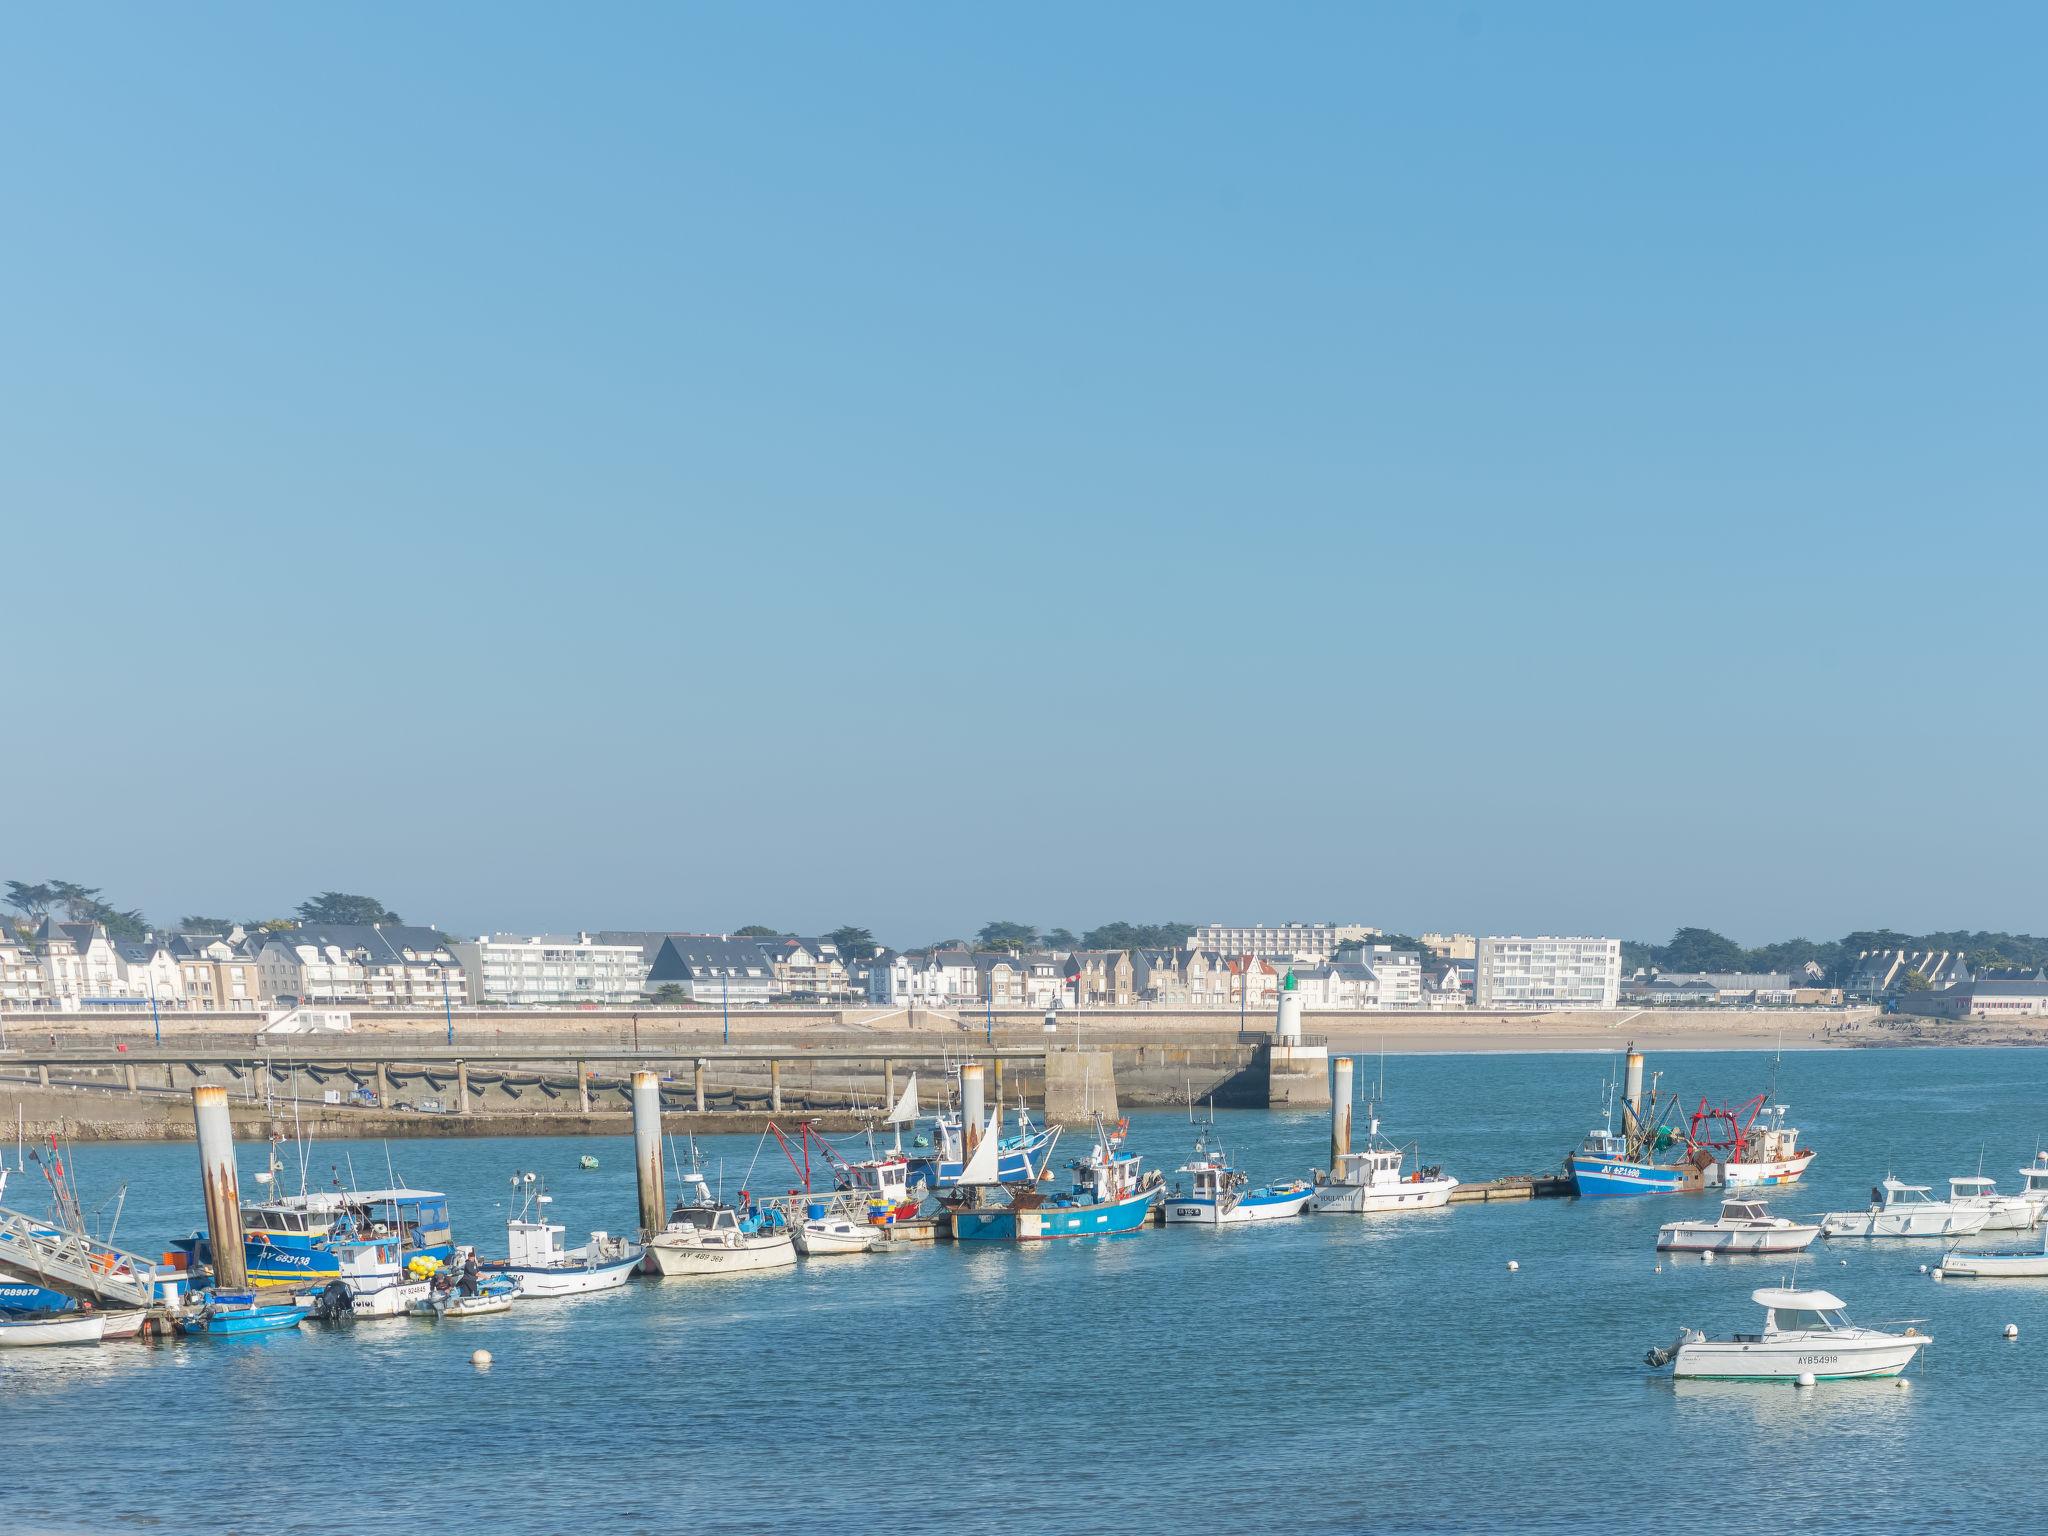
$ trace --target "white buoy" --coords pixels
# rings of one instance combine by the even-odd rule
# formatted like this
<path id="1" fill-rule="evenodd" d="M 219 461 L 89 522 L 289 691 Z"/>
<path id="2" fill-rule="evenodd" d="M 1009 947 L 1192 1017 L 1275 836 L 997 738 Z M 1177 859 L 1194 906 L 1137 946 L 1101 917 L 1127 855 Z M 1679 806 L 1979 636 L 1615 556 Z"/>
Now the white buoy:
<path id="1" fill-rule="evenodd" d="M 1712 1263 L 1714 1256 L 1711 1251 L 1701 1251 L 1699 1260 L 1703 1263 Z"/>
<path id="2" fill-rule="evenodd" d="M 1909 1380 L 1903 1376 L 1895 1378 L 1895 1384 L 1898 1389 L 1907 1389 L 1911 1384 Z"/>
<path id="3" fill-rule="evenodd" d="M 1840 1261 L 1841 1267 L 1847 1267 L 1849 1262 L 1845 1257 Z"/>
<path id="4" fill-rule="evenodd" d="M 1929 1273 L 1929 1266 L 1923 1263 L 1919 1267 L 1919 1273 L 1924 1274 Z"/>
<path id="5" fill-rule="evenodd" d="M 476 1349 L 471 1356 L 471 1363 L 478 1368 L 486 1368 L 490 1366 L 493 1358 L 489 1350 L 483 1349 Z"/>
<path id="6" fill-rule="evenodd" d="M 1936 1267 L 1931 1272 L 1931 1277 L 1934 1281 L 1939 1282 L 1945 1280 L 1945 1272 L 1940 1267 Z"/>
<path id="7" fill-rule="evenodd" d="M 2019 1336 L 2019 1330 L 2016 1324 L 2008 1323 L 2003 1330 L 2003 1337 L 2008 1340 L 2016 1340 Z"/>
<path id="8" fill-rule="evenodd" d="M 1509 1272 L 1516 1272 L 1519 1268 L 1518 1262 L 1513 1260 L 1508 1260 L 1506 1267 Z"/>
<path id="9" fill-rule="evenodd" d="M 1661 1274 L 1662 1267 L 1661 1263 L 1654 1266 L 1654 1272 Z"/>
<path id="10" fill-rule="evenodd" d="M 1811 1372 L 1801 1372 L 1796 1379 L 1797 1387 L 1810 1388 L 1816 1386 L 1816 1376 Z"/>

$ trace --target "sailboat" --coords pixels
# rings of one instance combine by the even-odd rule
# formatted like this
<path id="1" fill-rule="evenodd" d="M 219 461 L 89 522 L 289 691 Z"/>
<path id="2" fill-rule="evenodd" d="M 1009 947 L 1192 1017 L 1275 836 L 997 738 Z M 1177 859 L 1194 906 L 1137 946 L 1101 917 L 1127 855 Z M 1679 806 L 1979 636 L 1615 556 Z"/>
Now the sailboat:
<path id="1" fill-rule="evenodd" d="M 903 1126 L 916 1124 L 919 1112 L 917 1076 L 913 1073 L 884 1122 L 894 1127 L 894 1146 L 886 1152 L 877 1153 L 870 1132 L 869 1158 L 834 1165 L 835 1185 L 863 1207 L 867 1222 L 883 1227 L 916 1216 L 928 1187 L 924 1174 L 913 1174 L 913 1166 L 902 1147 Z"/>

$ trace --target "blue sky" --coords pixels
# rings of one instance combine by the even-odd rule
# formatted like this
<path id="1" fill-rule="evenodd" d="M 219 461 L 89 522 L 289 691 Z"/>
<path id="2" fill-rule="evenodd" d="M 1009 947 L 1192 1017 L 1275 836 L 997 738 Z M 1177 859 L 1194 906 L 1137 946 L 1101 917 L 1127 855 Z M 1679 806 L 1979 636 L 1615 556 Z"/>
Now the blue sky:
<path id="1" fill-rule="evenodd" d="M 2044 928 L 2039 788 L 2046 237 L 2038 73 L 2048 22 L 2038 7 L 1182 6 L 1014 9 L 455 5 L 18 8 L 0 17 L 0 597 L 13 661 L 0 763 L 0 878 L 78 878 L 152 914 L 273 912 L 335 886 L 451 927 L 865 925 L 902 944 L 985 921 L 1337 918 L 1397 927 L 1658 934 L 1697 921 L 1750 941 L 1879 925 Z"/>

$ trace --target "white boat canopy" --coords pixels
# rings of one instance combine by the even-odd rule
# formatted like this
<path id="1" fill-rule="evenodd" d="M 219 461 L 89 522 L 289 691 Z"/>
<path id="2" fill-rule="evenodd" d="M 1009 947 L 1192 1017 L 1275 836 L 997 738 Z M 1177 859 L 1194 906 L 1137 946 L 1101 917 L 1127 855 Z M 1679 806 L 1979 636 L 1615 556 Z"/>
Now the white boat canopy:
<path id="1" fill-rule="evenodd" d="M 1765 1288 L 1752 1291 L 1752 1301 L 1759 1305 L 1771 1309 L 1815 1311 L 1841 1311 L 1846 1304 L 1831 1293 L 1821 1290 L 1801 1290 L 1774 1288 Z"/>
<path id="2" fill-rule="evenodd" d="M 1931 1193 L 1931 1186 L 1907 1184 L 1888 1175 L 1883 1181 L 1881 1187 L 1888 1192 L 1897 1193 Z"/>
<path id="3" fill-rule="evenodd" d="M 1971 1188 L 1987 1188 L 1995 1186 L 1995 1180 L 1980 1175 L 1953 1177 L 1948 1181 L 1952 1189 Z"/>

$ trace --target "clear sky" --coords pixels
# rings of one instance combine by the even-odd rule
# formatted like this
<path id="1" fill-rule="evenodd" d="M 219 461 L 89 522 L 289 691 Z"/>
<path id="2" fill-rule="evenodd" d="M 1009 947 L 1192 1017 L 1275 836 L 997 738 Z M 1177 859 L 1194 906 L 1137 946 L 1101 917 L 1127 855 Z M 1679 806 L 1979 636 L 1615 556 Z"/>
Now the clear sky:
<path id="1" fill-rule="evenodd" d="M 1696 922 L 1750 941 L 1884 924 L 2048 930 L 2041 805 L 2048 137 L 2040 108 L 2048 13 L 2038 6 L 1240 5 L 984 7 L 418 5 L 12 6 L 0 21 L 0 611 L 9 655 L 0 725 L 0 878 L 76 878 L 153 915 L 271 913 L 334 886 L 452 928 L 866 926 L 895 944 L 967 932 L 984 920 L 1342 919 L 1393 927 L 1660 934 Z"/>

